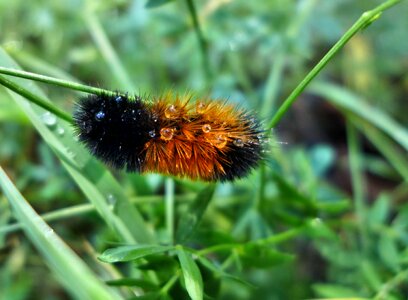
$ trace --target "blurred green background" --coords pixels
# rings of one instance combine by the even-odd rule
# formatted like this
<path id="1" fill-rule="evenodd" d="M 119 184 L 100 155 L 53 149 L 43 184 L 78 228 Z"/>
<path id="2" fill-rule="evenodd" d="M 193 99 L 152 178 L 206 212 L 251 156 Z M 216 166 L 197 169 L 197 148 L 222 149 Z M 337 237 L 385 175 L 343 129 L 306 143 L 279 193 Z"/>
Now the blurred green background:
<path id="1" fill-rule="evenodd" d="M 408 4 L 403 2 L 384 13 L 379 19 L 352 39 L 321 73 L 274 129 L 264 166 L 245 179 L 232 183 L 217 185 L 215 194 L 197 231 L 185 246 L 200 249 L 231 241 L 247 242 L 272 237 L 278 233 L 302 228 L 301 233 L 273 248 L 276 252 L 258 253 L 259 249 L 241 254 L 238 249 L 207 256 L 226 271 L 247 281 L 250 285 L 221 277 L 207 286 L 215 299 L 300 299 L 342 297 L 354 297 L 384 299 L 407 299 L 408 293 L 408 132 L 408 72 Z M 46 1 L 0 0 L 0 45 L 24 70 L 99 87 L 144 95 L 158 95 L 168 90 L 229 99 L 255 112 L 266 126 L 280 104 L 319 60 L 364 11 L 371 9 L 382 1 L 268 0 L 264 1 L 228 0 L 194 1 L 205 44 L 200 44 L 187 1 L 152 0 L 148 1 L 98 1 L 86 0 Z M 40 215 L 84 204 L 87 200 L 62 165 L 5 88 L 0 87 L 0 163 L 20 191 Z M 22 232 L 10 230 L 7 224 L 14 222 L 7 199 L 0 193 L 0 299 L 71 299 Z M 111 267 L 95 263 L 96 254 L 117 243 L 118 239 L 91 206 L 88 211 L 50 221 L 51 227 L 100 275 Z M 126 195 L 134 202 L 159 241 L 166 241 L 166 210 L 162 195 L 166 190 L 165 177 L 154 175 L 127 174 L 113 171 Z M 175 220 L 184 213 L 196 193 L 204 187 L 203 183 L 175 179 Z M 80 94 L 57 86 L 38 84 L 55 105 L 69 112 Z M 189 299 L 176 285 L 169 295 L 175 299 Z M 125 276 L 134 275 L 135 265 L 116 267 Z"/>

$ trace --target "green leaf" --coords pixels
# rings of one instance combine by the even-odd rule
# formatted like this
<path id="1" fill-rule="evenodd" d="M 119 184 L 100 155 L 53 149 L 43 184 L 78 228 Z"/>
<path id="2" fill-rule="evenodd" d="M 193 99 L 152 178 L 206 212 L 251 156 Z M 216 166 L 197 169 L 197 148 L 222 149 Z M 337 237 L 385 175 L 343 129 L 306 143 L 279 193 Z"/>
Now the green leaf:
<path id="1" fill-rule="evenodd" d="M 233 280 L 248 287 L 253 288 L 257 288 L 254 285 L 236 276 L 229 274 L 225 272 L 220 268 L 214 265 L 211 261 L 204 257 L 199 256 L 201 257 L 198 257 L 199 262 L 206 268 L 211 271 L 216 275 L 222 277 Z"/>
<path id="2" fill-rule="evenodd" d="M 258 245 L 250 244 L 243 247 L 239 254 L 243 262 L 247 265 L 259 268 L 267 268 L 283 263 L 291 261 L 294 259 L 294 255 L 286 254 L 270 248 L 263 245 Z"/>
<path id="3" fill-rule="evenodd" d="M 307 221 L 307 232 L 311 237 L 331 239 L 333 241 L 338 241 L 338 237 L 336 233 L 320 219 L 316 218 L 311 220 Z"/>
<path id="4" fill-rule="evenodd" d="M 279 174 L 274 172 L 272 176 L 275 182 L 279 189 L 280 194 L 282 199 L 289 204 L 299 209 L 304 210 L 313 216 L 316 214 L 317 207 L 315 201 L 299 192 L 298 188 L 290 182 L 285 178 Z"/>
<path id="5" fill-rule="evenodd" d="M 155 8 L 166 4 L 175 1 L 173 0 L 149 0 L 146 4 L 146 8 Z"/>
<path id="6" fill-rule="evenodd" d="M 148 293 L 140 296 L 128 298 L 127 300 L 159 300 L 163 299 L 162 296 L 163 295 L 159 292 L 151 292 L 153 293 Z"/>
<path id="7" fill-rule="evenodd" d="M 109 171 L 98 161 L 91 156 L 88 151 L 75 140 L 72 125 L 57 119 L 43 108 L 33 105 L 14 92 L 10 92 L 11 96 L 21 109 L 26 115 L 39 133 L 61 161 L 64 166 L 89 200 L 95 207 L 104 220 L 118 236 L 121 240 L 130 243 L 140 242 L 143 243 L 152 243 L 154 239 L 136 208 L 128 203 L 128 199 L 124 194 L 122 188 Z M 19 87 L 19 92 L 24 94 L 27 97 L 31 96 L 36 97 L 52 105 L 37 86 L 29 81 L 18 78 L 11 78 L 10 81 Z M 113 213 L 108 200 L 112 196 L 117 203 L 123 203 L 129 214 L 134 218 L 126 218 L 126 221 Z M 0 48 L 0 64 L 5 67 L 19 69 L 18 65 Z"/>
<path id="8" fill-rule="evenodd" d="M 215 184 L 210 184 L 200 192 L 198 194 L 193 202 L 189 207 L 186 213 L 182 215 L 180 222 L 179 222 L 176 234 L 176 239 L 177 243 L 183 243 L 194 233 L 198 226 L 209 203 L 214 193 L 215 188 Z"/>
<path id="9" fill-rule="evenodd" d="M 119 279 L 106 281 L 107 284 L 111 286 L 135 286 L 141 288 L 149 290 L 156 289 L 157 287 L 158 286 L 149 281 L 143 279 L 131 278 L 123 278 Z"/>
<path id="10" fill-rule="evenodd" d="M 399 261 L 400 261 L 400 257 L 395 239 L 389 236 L 385 233 L 380 236 L 378 247 L 379 254 L 381 258 L 384 262 L 391 270 L 396 272 L 400 270 Z"/>
<path id="11" fill-rule="evenodd" d="M 195 300 L 199 300 L 203 299 L 203 283 L 201 274 L 199 269 L 197 265 L 191 256 L 191 254 L 185 251 L 182 247 L 177 247 L 177 253 L 182 271 L 186 289 L 191 299 Z"/>
<path id="12" fill-rule="evenodd" d="M 174 248 L 173 246 L 148 245 L 147 245 L 134 245 L 130 246 L 123 246 L 115 248 L 107 249 L 102 255 L 98 256 L 101 261 L 112 263 L 117 262 L 122 262 L 135 260 L 151 255 L 168 251 Z"/>
<path id="13" fill-rule="evenodd" d="M 332 284 L 314 284 L 312 287 L 316 294 L 320 297 L 331 298 L 346 297 L 350 297 L 354 300 L 362 299 L 363 298 L 358 298 L 359 293 L 356 291 L 350 288 L 344 286 Z"/>
<path id="14" fill-rule="evenodd" d="M 24 231 L 30 240 L 36 247 L 43 257 L 50 268 L 55 274 L 60 282 L 71 295 L 78 299 L 122 299 L 106 287 L 91 271 L 86 265 L 60 238 L 40 217 L 23 197 L 16 188 L 0 166 L 0 186 L 13 209 L 15 218 L 24 225 Z"/>
<path id="15" fill-rule="evenodd" d="M 378 266 L 372 261 L 367 260 L 361 261 L 361 258 L 360 261 L 360 266 L 361 276 L 369 287 L 372 289 L 370 290 L 376 291 L 380 289 L 382 285 L 382 281 L 381 276 L 383 272 L 379 270 L 379 266 Z"/>
<path id="16" fill-rule="evenodd" d="M 140 270 L 155 270 L 158 274 L 159 272 L 164 273 L 172 273 L 176 272 L 179 268 L 179 266 L 178 262 L 175 257 L 171 256 L 157 255 L 153 255 L 151 256 L 145 257 L 144 261 L 139 263 L 138 262 L 137 268 Z"/>
<path id="17" fill-rule="evenodd" d="M 385 223 L 390 212 L 389 197 L 385 194 L 381 194 L 376 200 L 374 204 L 370 209 L 368 216 L 369 223 L 373 226 L 377 226 L 381 224 L 385 224 Z"/>

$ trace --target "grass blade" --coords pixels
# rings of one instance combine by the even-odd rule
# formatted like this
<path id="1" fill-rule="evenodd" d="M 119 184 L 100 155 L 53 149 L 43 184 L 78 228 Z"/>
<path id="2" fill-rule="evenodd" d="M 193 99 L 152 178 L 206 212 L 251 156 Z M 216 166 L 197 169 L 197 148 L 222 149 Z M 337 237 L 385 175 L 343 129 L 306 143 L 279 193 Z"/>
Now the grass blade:
<path id="1" fill-rule="evenodd" d="M 118 238 L 123 241 L 129 243 L 141 242 L 142 243 L 151 243 L 154 239 L 143 220 L 139 212 L 129 202 L 122 190 L 119 184 L 105 167 L 91 156 L 74 138 L 73 129 L 71 125 L 60 121 L 53 115 L 42 108 L 29 103 L 19 95 L 15 93 L 10 93 L 15 102 L 17 103 L 27 116 L 44 140 L 56 154 L 75 181 L 87 197 L 95 206 L 97 210 L 107 224 L 118 234 Z M 18 78 L 13 78 L 9 81 L 18 87 L 18 92 L 23 94 L 27 97 L 32 94 L 41 99 L 48 102 L 52 105 L 39 88 L 32 83 Z M 108 198 L 115 199 L 116 203 L 126 207 L 128 214 L 133 215 L 132 222 L 126 222 L 112 211 L 108 202 Z M 0 48 L 0 64 L 9 68 L 19 69 L 18 67 L 8 55 Z"/>
<path id="2" fill-rule="evenodd" d="M 324 97 L 329 101 L 341 108 L 351 112 L 354 114 L 367 121 L 371 124 L 380 129 L 391 137 L 405 149 L 408 151 L 408 133 L 407 129 L 400 125 L 393 119 L 383 112 L 375 107 L 368 104 L 359 97 L 346 89 L 335 85 L 336 84 L 324 83 L 320 82 L 315 84 L 311 87 L 311 91 L 312 91 L 320 96 Z"/>
<path id="3" fill-rule="evenodd" d="M 41 218 L 32 208 L 16 188 L 0 166 L 0 185 L 4 193 L 13 209 L 14 215 L 24 226 L 24 230 L 28 237 L 42 255 L 53 272 L 57 275 L 58 279 L 61 283 L 71 295 L 78 299 L 121 299 L 120 295 L 116 295 L 103 284 L 91 271 L 84 263 L 59 237 Z"/>
<path id="4" fill-rule="evenodd" d="M 190 206 L 187 211 L 182 217 L 178 225 L 176 235 L 176 239 L 177 243 L 181 243 L 187 240 L 194 232 L 199 224 L 206 209 L 214 193 L 215 188 L 215 184 L 211 184 L 199 192 L 194 201 Z"/>

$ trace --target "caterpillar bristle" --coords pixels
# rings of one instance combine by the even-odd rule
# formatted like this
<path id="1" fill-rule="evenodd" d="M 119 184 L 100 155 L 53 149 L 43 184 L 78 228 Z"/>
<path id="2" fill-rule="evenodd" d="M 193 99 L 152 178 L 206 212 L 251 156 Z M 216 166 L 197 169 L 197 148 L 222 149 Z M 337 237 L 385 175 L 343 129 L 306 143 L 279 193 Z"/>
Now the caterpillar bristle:
<path id="1" fill-rule="evenodd" d="M 262 157 L 263 140 L 264 136 L 260 123 L 252 114 L 225 101 L 220 100 L 200 99 L 193 101 L 190 95 L 181 96 L 169 94 L 145 102 L 138 97 L 131 101 L 127 95 L 113 94 L 91 95 L 81 99 L 76 105 L 74 113 L 74 121 L 79 138 L 95 156 L 114 168 L 143 173 L 153 172 L 208 181 L 228 181 L 247 176 L 258 164 Z"/>

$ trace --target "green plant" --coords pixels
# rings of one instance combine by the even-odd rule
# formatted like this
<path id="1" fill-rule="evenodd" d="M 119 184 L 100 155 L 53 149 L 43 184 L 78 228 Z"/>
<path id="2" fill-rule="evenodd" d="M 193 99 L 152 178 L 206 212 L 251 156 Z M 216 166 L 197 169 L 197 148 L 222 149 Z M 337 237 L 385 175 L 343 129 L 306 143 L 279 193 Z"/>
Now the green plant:
<path id="1" fill-rule="evenodd" d="M 343 192 L 323 180 L 325 170 L 333 164 L 333 150 L 323 145 L 310 149 L 292 147 L 285 154 L 281 147 L 271 147 L 271 157 L 260 170 L 248 179 L 228 185 L 205 185 L 172 178 L 164 179 L 139 175 L 113 176 L 107 168 L 93 158 L 78 144 L 72 131 L 70 114 L 49 100 L 38 87 L 25 79 L 40 81 L 56 86 L 89 93 L 101 93 L 101 89 L 73 82 L 21 71 L 19 66 L 5 51 L 0 50 L 0 73 L 21 78 L 10 78 L 0 74 L 0 82 L 7 90 L 1 98 L 11 100 L 8 106 L 18 108 L 35 128 L 64 169 L 65 181 L 74 182 L 92 205 L 79 204 L 62 193 L 51 194 L 74 203 L 71 207 L 53 211 L 42 219 L 56 221 L 96 210 L 106 226 L 100 226 L 100 220 L 92 222 L 92 230 L 87 239 L 93 239 L 94 250 L 80 239 L 72 239 L 73 246 L 93 258 L 98 257 L 103 263 L 93 260 L 89 263 L 97 271 L 91 272 L 83 263 L 36 214 L 14 185 L 2 170 L 0 174 L 0 185 L 13 210 L 17 224 L 0 226 L 0 232 L 8 233 L 22 228 L 70 295 L 80 299 L 142 298 L 149 299 L 175 299 L 212 297 L 255 298 L 268 293 L 269 299 L 284 298 L 291 299 L 309 297 L 375 297 L 379 299 L 402 299 L 407 290 L 402 283 L 407 281 L 406 228 L 406 205 L 401 201 L 407 194 L 408 168 L 408 132 L 386 110 L 368 104 L 356 93 L 323 79 L 311 86 L 310 91 L 331 103 L 346 118 L 350 169 L 354 202 Z M 283 35 L 286 40 L 277 46 L 276 61 L 269 70 L 262 103 L 251 79 L 233 50 L 224 58 L 235 72 L 234 76 L 253 108 L 262 108 L 262 116 L 271 117 L 266 128 L 275 128 L 308 85 L 354 35 L 378 19 L 383 12 L 402 1 L 389 0 L 363 14 L 304 78 L 276 111 L 277 88 L 282 80 L 288 49 L 315 6 L 317 1 L 306 1 L 299 18 L 295 18 Z M 94 12 L 87 6 L 82 18 L 114 78 L 110 83 L 118 83 L 120 88 L 133 88 L 132 81 L 153 91 L 156 75 L 165 85 L 170 83 L 159 64 L 160 54 L 149 60 L 135 52 L 135 61 L 121 62 Z M 224 81 L 215 79 L 210 47 L 200 23 L 200 16 L 192 1 L 186 1 L 200 49 L 188 68 L 176 60 L 173 64 L 174 78 L 182 75 L 195 80 L 182 82 L 195 86 L 221 85 Z M 402 181 L 397 188 L 379 195 L 369 204 L 364 173 L 369 167 Z M 308 266 L 302 255 L 301 247 L 313 247 L 325 265 L 326 275 L 322 282 L 297 271 Z M 6 297 L 26 297 L 32 285 L 26 278 L 21 278 L 14 284 L 1 277 L 0 287 L 4 287 Z M 374 158 L 371 162 L 364 156 L 359 132 L 363 133 L 385 159 Z M 177 40 L 179 54 L 194 35 L 179 39 L 177 32 L 184 24 L 168 28 L 166 23 L 156 30 L 169 30 L 167 38 Z M 131 78 L 124 67 L 128 63 L 136 68 L 135 72 L 148 77 L 149 69 L 156 72 L 151 79 Z M 15 276 L 13 258 L 17 254 L 13 252 L 4 267 L 4 274 Z M 32 57 L 16 53 L 16 59 L 34 69 Z M 4 214 L 3 223 L 9 220 L 10 210 L 1 197 Z M 39 62 L 44 73 L 55 74 L 54 70 Z M 261 12 L 265 7 L 259 4 L 245 4 Z M 274 8 L 293 9 L 290 3 L 287 8 L 277 1 Z M 209 35 L 219 33 L 207 23 Z M 62 227 L 58 228 L 68 240 L 70 235 Z M 94 73 L 104 73 L 100 66 L 96 64 Z M 28 169 L 23 166 L 15 173 L 22 174 Z M 117 3 L 116 9 L 132 10 Z M 219 25 L 228 26 L 220 15 Z M 66 13 L 55 3 L 57 13 Z M 252 281 L 262 287 L 258 290 L 252 286 Z M 28 246 L 24 245 L 20 251 L 27 252 Z M 42 8 L 32 5 L 33 12 Z M 134 16 L 129 16 L 123 20 L 133 20 Z M 78 189 L 70 187 L 76 196 Z M 124 45 L 122 55 L 128 53 Z M 6 163 L 5 169 L 11 169 L 11 165 Z M 31 190 L 22 182 L 23 189 Z M 163 11 L 164 17 L 172 18 Z"/>

